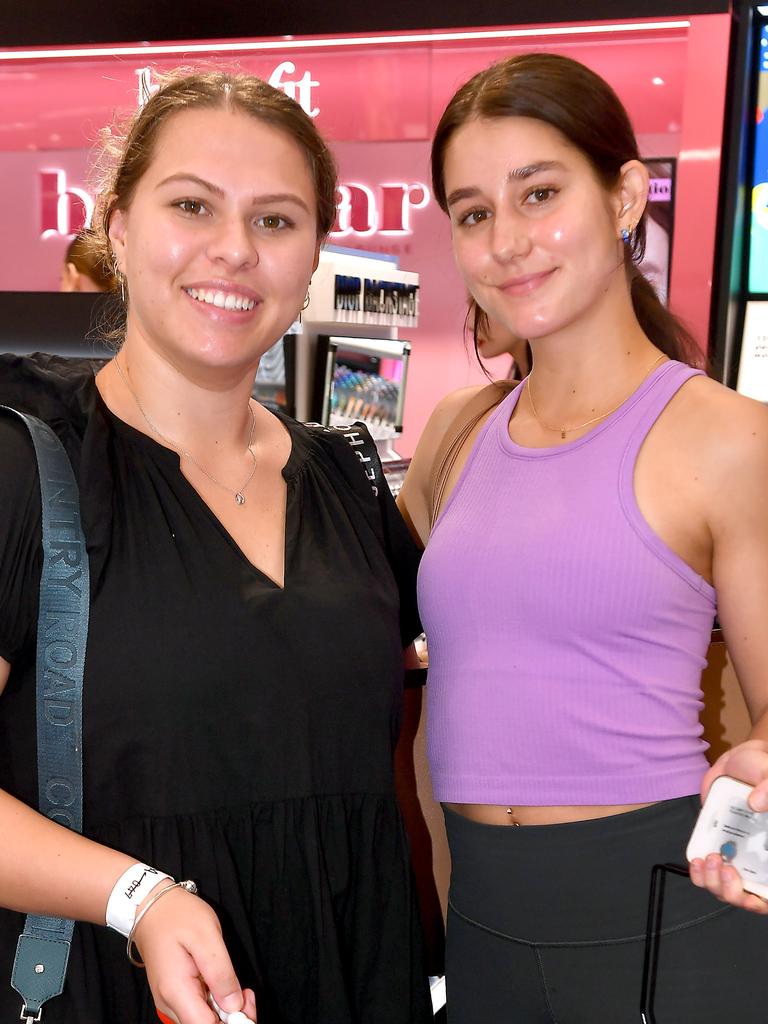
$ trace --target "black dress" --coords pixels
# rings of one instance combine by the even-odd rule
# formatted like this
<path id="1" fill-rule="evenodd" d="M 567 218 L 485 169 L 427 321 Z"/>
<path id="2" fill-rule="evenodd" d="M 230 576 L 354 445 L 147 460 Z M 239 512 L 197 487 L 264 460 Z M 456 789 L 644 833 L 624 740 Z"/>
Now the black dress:
<path id="1" fill-rule="evenodd" d="M 407 840 L 394 792 L 392 761 L 402 694 L 401 648 L 419 632 L 414 585 L 418 556 L 387 492 L 378 502 L 345 439 L 283 419 L 293 442 L 283 474 L 288 486 L 284 590 L 252 566 L 181 473 L 177 455 L 113 416 L 98 395 L 90 368 L 51 357 L 0 359 L 0 402 L 37 414 L 53 426 L 67 448 L 80 483 L 83 520 L 91 564 L 92 596 L 84 692 L 84 834 L 183 879 L 192 878 L 219 915 L 240 982 L 256 990 L 260 1024 L 424 1024 L 431 1016 Z M 40 502 L 33 452 L 24 426 L 5 413 L 0 418 L 0 654 L 13 665 L 0 705 L 0 787 L 35 805 L 34 657 L 40 557 Z M 45 1023 L 157 1022 L 143 972 L 128 965 L 123 937 L 104 928 L 77 924 L 65 993 L 44 1007 Z M 21 1001 L 7 984 L 22 916 L 0 910 L 0 1020 L 17 1020 Z"/>

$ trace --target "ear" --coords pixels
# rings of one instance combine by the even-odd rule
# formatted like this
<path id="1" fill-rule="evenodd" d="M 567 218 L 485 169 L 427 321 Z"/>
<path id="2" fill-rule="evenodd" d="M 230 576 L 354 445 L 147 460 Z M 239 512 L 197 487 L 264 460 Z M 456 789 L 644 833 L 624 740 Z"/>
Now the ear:
<path id="1" fill-rule="evenodd" d="M 127 213 L 120 209 L 114 209 L 109 220 L 109 228 L 108 233 L 112 249 L 115 255 L 118 269 L 124 276 L 126 270 L 126 248 L 127 226 Z"/>
<path id="2" fill-rule="evenodd" d="M 314 258 L 312 268 L 312 275 L 316 271 L 319 264 L 319 255 L 321 247 L 321 241 L 318 239 L 316 244 Z"/>
<path id="3" fill-rule="evenodd" d="M 621 167 L 619 182 L 615 195 L 615 211 L 618 233 L 624 228 L 631 230 L 638 224 L 647 204 L 649 188 L 649 174 L 645 165 L 639 160 L 630 160 Z"/>
<path id="4" fill-rule="evenodd" d="M 78 280 L 78 272 L 73 262 L 66 262 L 62 268 L 59 291 L 70 293 L 78 290 L 77 286 Z"/>

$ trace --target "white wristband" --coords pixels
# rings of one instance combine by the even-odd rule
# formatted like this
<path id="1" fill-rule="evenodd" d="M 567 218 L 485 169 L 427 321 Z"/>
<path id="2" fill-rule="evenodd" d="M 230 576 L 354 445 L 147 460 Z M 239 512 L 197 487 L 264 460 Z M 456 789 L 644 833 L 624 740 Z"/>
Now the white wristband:
<path id="1" fill-rule="evenodd" d="M 137 908 L 152 889 L 163 879 L 173 880 L 170 876 L 144 864 L 136 863 L 121 875 L 111 892 L 106 909 L 106 924 L 127 938 L 133 926 Z"/>

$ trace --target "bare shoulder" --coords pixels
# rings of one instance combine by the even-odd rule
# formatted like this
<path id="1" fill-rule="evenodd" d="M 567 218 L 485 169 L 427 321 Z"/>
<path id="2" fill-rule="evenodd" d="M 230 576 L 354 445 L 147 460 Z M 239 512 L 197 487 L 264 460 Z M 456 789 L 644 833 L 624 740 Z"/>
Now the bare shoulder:
<path id="1" fill-rule="evenodd" d="M 751 452 L 756 458 L 768 454 L 768 406 L 746 397 L 710 378 L 694 377 L 680 391 L 675 411 L 676 426 L 684 428 L 685 435 L 694 434 L 699 445 L 715 458 L 721 450 L 732 457 L 737 454 L 734 446 L 738 446 L 739 455 L 748 457 Z"/>
<path id="2" fill-rule="evenodd" d="M 729 519 L 740 509 L 760 499 L 759 505 L 763 506 L 768 485 L 768 408 L 761 403 L 746 397 L 710 378 L 698 377 L 692 379 L 681 389 L 671 411 L 670 424 L 673 434 L 669 438 L 670 444 L 697 467 L 702 482 L 706 484 L 710 517 Z"/>
<path id="3" fill-rule="evenodd" d="M 398 506 L 413 535 L 422 545 L 426 544 L 429 531 L 430 507 L 430 481 L 437 456 L 450 428 L 466 405 L 482 390 L 483 385 L 465 387 L 452 392 L 442 398 L 434 408 L 420 437 L 398 498 Z"/>
<path id="4" fill-rule="evenodd" d="M 415 459 L 417 455 L 421 458 L 429 454 L 434 456 L 442 443 L 450 427 L 470 401 L 483 389 L 484 385 L 465 387 L 452 392 L 443 397 L 434 408 L 425 427 L 420 439 Z"/>

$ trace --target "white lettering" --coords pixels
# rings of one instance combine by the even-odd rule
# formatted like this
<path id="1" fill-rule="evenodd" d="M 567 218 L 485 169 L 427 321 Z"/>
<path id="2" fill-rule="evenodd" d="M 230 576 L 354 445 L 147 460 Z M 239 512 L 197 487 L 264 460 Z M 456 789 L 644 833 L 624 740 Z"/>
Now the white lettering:
<path id="1" fill-rule="evenodd" d="M 268 80 L 268 84 L 283 91 L 289 98 L 299 103 L 307 115 L 313 118 L 319 114 L 321 108 L 312 106 L 312 88 L 319 86 L 319 82 L 312 79 L 310 72 L 306 71 L 300 79 L 294 80 L 282 77 L 286 75 L 295 75 L 297 66 L 291 61 L 286 60 L 280 63 L 273 71 Z"/>

